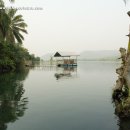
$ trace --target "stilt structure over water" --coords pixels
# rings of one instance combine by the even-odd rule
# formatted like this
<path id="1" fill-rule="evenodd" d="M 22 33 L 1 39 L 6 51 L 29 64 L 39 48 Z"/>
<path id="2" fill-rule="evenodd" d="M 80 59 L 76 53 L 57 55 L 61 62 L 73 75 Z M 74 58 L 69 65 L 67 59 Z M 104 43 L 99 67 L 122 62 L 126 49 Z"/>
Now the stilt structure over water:
<path id="1" fill-rule="evenodd" d="M 56 56 L 57 66 L 61 67 L 59 66 L 77 66 L 77 59 L 79 55 L 75 53 L 70 52 L 64 53 L 66 52 L 56 52 L 54 55 L 55 58 Z"/>

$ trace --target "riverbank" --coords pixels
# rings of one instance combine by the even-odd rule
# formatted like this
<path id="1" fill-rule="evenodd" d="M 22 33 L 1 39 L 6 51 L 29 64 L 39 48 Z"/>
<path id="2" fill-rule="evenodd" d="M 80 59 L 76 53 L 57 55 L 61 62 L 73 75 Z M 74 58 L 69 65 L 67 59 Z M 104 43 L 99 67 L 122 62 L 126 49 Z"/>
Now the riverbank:
<path id="1" fill-rule="evenodd" d="M 116 81 L 115 89 L 114 87 L 112 98 L 113 96 L 113 101 L 115 104 L 115 113 L 118 117 L 123 118 L 130 117 L 130 91 L 129 93 L 130 89 L 129 76 L 128 77 L 130 70 L 130 55 L 126 50 L 125 48 L 120 48 L 121 57 L 119 58 L 122 60 L 121 67 L 116 69 L 116 73 L 118 74 L 118 78 Z"/>

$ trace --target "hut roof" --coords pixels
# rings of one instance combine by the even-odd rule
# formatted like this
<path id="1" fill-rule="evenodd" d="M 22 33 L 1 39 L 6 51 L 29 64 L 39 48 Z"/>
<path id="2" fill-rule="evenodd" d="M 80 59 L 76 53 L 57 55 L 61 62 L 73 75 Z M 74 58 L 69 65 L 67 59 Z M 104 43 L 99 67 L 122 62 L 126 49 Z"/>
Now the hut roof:
<path id="1" fill-rule="evenodd" d="M 73 52 L 56 52 L 54 55 L 54 57 L 69 57 L 74 56 L 78 56 L 80 55 Z"/>

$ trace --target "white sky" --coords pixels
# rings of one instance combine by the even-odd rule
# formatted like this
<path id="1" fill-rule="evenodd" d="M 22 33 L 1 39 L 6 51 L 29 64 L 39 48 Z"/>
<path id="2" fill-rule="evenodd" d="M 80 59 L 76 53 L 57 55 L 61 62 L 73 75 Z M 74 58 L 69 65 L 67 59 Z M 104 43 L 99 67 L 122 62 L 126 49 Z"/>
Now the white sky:
<path id="1" fill-rule="evenodd" d="M 126 7 L 123 0 L 17 0 L 12 6 L 23 7 L 41 7 L 44 9 L 41 11 L 19 11 L 24 17 L 25 21 L 28 25 L 27 29 L 29 34 L 25 36 L 24 47 L 26 47 L 30 52 L 40 56 L 44 55 L 45 53 L 49 53 L 57 51 L 67 51 L 80 52 L 86 50 L 116 50 L 121 47 L 127 47 L 128 39 L 125 35 L 128 34 L 129 29 L 128 28 L 130 23 L 130 19 L 126 14 L 130 7 L 129 3 Z M 9 5 L 9 0 L 5 0 L 7 5 Z"/>

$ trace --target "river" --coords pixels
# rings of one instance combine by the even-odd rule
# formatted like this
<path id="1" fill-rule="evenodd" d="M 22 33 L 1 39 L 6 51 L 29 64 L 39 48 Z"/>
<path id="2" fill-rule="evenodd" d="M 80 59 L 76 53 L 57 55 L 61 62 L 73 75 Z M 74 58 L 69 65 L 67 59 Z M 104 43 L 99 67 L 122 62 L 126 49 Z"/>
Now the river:
<path id="1" fill-rule="evenodd" d="M 0 74 L 0 102 L 1 100 L 0 109 L 0 130 L 128 130 L 121 127 L 123 124 L 115 114 L 115 108 L 111 98 L 112 96 L 112 90 L 116 81 L 117 77 L 115 70 L 120 64 L 116 62 L 100 61 L 85 61 L 83 62 L 79 62 L 77 68 L 69 68 L 43 67 L 37 67 L 29 69 L 28 68 L 17 71 L 19 72 L 14 72 L 7 74 Z"/>

